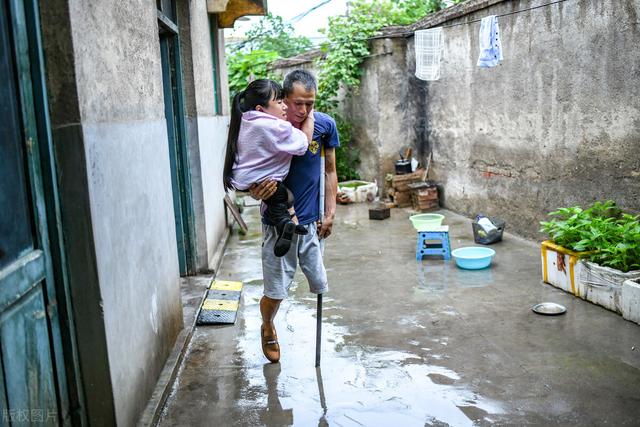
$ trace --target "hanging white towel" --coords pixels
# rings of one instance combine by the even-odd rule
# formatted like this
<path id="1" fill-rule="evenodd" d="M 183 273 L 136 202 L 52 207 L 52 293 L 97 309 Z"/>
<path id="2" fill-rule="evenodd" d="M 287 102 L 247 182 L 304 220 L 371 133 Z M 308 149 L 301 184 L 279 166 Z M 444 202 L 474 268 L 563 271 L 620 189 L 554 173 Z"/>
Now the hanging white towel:
<path id="1" fill-rule="evenodd" d="M 496 66 L 503 58 L 498 21 L 496 15 L 491 15 L 482 19 L 480 27 L 479 38 L 480 52 L 477 66 L 487 68 Z"/>
<path id="2" fill-rule="evenodd" d="M 440 65 L 442 53 L 444 46 L 442 27 L 438 27 L 425 30 L 415 31 L 416 77 L 423 80 L 432 81 L 440 79 Z"/>

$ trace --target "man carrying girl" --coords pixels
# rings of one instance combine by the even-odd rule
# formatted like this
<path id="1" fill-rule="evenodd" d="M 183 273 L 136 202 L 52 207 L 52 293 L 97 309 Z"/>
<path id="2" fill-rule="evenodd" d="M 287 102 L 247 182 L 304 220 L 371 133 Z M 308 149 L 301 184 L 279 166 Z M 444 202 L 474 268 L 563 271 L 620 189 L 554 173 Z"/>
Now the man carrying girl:
<path id="1" fill-rule="evenodd" d="M 328 237 L 331 233 L 336 207 L 337 179 L 335 149 L 340 144 L 335 121 L 328 115 L 313 111 L 317 88 L 314 76 L 304 69 L 293 71 L 286 76 L 283 84 L 285 112 L 288 122 L 294 127 L 290 135 L 295 135 L 294 129 L 305 133 L 313 130 L 307 149 L 289 149 L 290 165 L 285 178 L 281 181 L 270 175 L 265 179 L 257 179 L 249 187 L 252 197 L 263 200 L 268 207 L 271 198 L 281 191 L 282 185 L 292 193 L 298 225 L 294 227 L 289 248 L 282 256 L 278 256 L 277 248 L 282 246 L 283 237 L 273 216 L 266 212 L 263 216 L 263 236 L 262 259 L 264 294 L 260 302 L 262 320 L 261 333 L 262 349 L 265 356 L 270 362 L 279 362 L 280 350 L 274 320 L 281 302 L 286 297 L 298 264 L 305 275 L 312 293 L 323 294 L 328 290 L 327 274 L 324 266 L 320 240 Z M 325 180 L 325 210 L 321 216 L 319 211 L 320 179 Z M 325 154 L 325 175 L 321 176 L 321 150 L 323 146 Z M 261 169 L 261 164 L 256 162 L 252 168 Z M 227 169 L 225 163 L 225 178 Z"/>
<path id="2" fill-rule="evenodd" d="M 284 101 L 287 106 L 287 119 L 296 128 L 300 129 L 309 117 L 314 117 L 313 137 L 306 154 L 292 157 L 290 169 L 284 183 L 294 195 L 296 213 L 300 225 L 307 229 L 308 234 L 295 236 L 295 241 L 284 257 L 274 258 L 272 249 L 276 240 L 276 231 L 267 218 L 263 216 L 263 235 L 262 262 L 264 285 L 264 295 L 260 302 L 262 321 L 262 342 L 263 352 L 270 361 L 277 362 L 281 356 L 274 323 L 274 319 L 282 300 L 286 297 L 298 264 L 306 277 L 311 293 L 322 294 L 328 290 L 327 274 L 324 265 L 320 242 L 331 234 L 336 208 L 337 181 L 335 148 L 339 146 L 339 139 L 335 120 L 326 114 L 313 111 L 317 88 L 314 76 L 306 70 L 300 69 L 291 72 L 283 79 Z M 271 180 L 266 180 L 250 188 L 252 196 L 257 199 L 267 199 L 275 191 L 276 183 Z M 320 184 L 322 178 L 325 182 L 325 210 L 321 218 L 319 210 Z M 321 176 L 321 147 L 325 150 L 325 175 Z"/>

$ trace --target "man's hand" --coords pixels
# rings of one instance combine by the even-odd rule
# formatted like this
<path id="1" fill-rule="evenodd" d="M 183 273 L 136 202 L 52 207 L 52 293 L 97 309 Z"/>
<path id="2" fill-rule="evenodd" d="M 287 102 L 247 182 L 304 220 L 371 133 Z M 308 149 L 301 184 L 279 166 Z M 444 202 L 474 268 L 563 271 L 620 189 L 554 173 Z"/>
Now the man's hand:
<path id="1" fill-rule="evenodd" d="M 337 179 L 335 149 L 333 148 L 325 148 L 325 208 L 324 215 L 321 222 L 318 222 L 318 234 L 320 239 L 325 238 L 331 235 L 333 222 L 335 217 L 336 207 Z"/>
<path id="2" fill-rule="evenodd" d="M 317 225 L 318 227 L 318 235 L 320 239 L 323 239 L 328 237 L 332 234 L 333 217 L 325 217 L 322 221 L 318 221 Z"/>
<path id="3" fill-rule="evenodd" d="M 277 187 L 277 181 L 268 178 L 260 183 L 255 183 L 250 186 L 249 191 L 251 197 L 256 200 L 262 200 L 267 199 L 274 195 L 276 191 Z"/>

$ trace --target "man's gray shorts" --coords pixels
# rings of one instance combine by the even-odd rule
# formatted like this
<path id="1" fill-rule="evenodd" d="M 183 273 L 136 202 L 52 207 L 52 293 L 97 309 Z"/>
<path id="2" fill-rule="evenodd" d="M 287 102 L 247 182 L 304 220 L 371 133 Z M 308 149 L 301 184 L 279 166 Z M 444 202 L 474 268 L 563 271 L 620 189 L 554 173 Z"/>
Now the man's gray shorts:
<path id="1" fill-rule="evenodd" d="M 317 227 L 316 223 L 305 225 L 309 233 L 305 235 L 294 235 L 290 250 L 282 257 L 276 257 L 273 251 L 277 236 L 274 226 L 263 225 L 262 263 L 264 286 L 264 295 L 273 299 L 285 299 L 295 274 L 298 262 L 309 284 L 310 291 L 315 294 L 325 293 L 328 289 L 326 270 L 323 264 L 321 249 L 317 233 Z"/>

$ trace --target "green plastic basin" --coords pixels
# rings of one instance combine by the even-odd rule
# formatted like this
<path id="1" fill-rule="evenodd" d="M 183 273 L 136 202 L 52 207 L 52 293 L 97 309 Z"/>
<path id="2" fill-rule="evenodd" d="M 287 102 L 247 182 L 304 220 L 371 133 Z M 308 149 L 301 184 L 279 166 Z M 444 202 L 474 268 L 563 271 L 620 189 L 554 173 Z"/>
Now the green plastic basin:
<path id="1" fill-rule="evenodd" d="M 439 227 L 440 227 L 444 218 L 444 215 L 438 214 L 420 214 L 409 217 L 414 227 L 418 231 L 430 231 Z"/>

